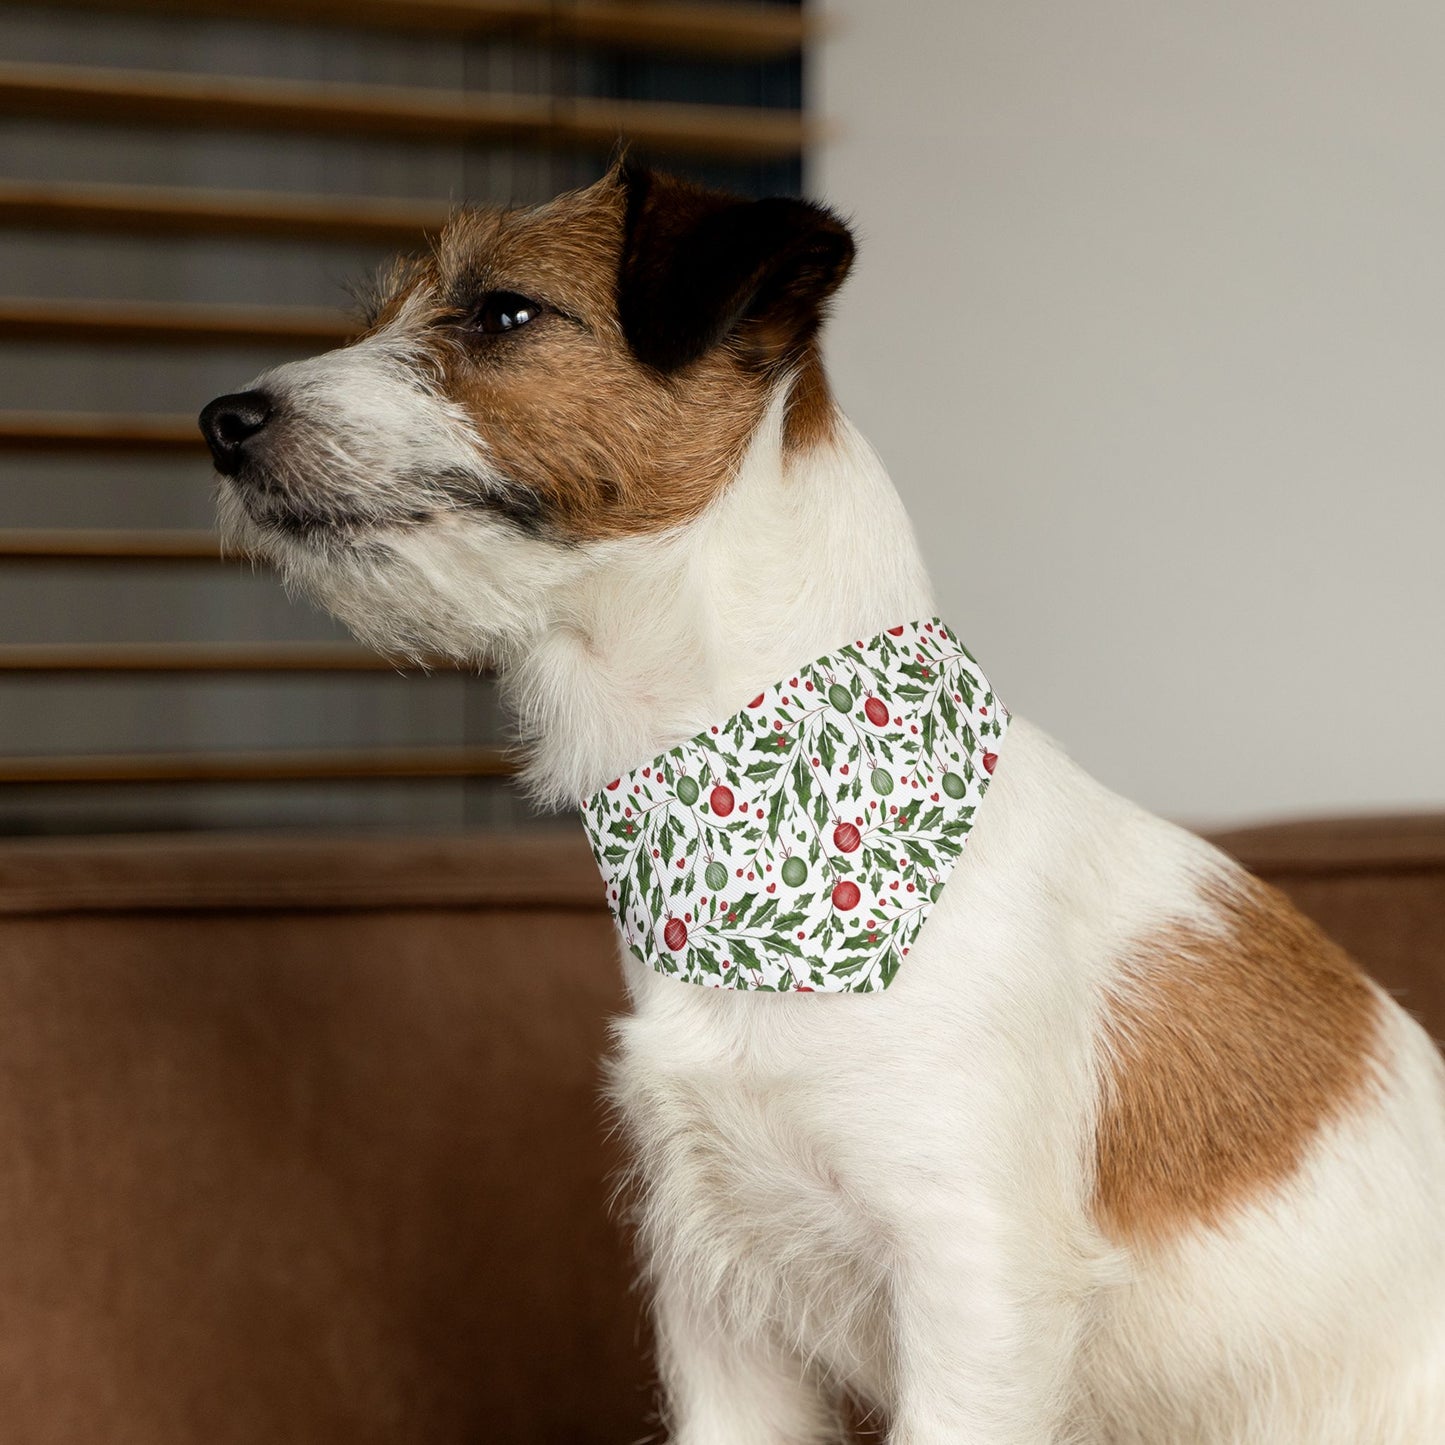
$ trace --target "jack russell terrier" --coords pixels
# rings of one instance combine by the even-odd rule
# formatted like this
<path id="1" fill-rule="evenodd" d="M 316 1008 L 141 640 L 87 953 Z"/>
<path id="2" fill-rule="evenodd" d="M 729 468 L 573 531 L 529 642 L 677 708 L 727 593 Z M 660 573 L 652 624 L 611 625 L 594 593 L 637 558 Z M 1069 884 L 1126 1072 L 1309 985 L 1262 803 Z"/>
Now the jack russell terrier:
<path id="1" fill-rule="evenodd" d="M 791 199 L 742 200 L 621 162 L 599 184 L 530 210 L 460 212 L 429 255 L 392 271 L 357 342 L 269 372 L 201 413 L 219 474 L 222 528 L 386 653 L 495 666 L 527 747 L 526 781 L 542 802 L 580 806 L 619 928 L 633 1012 L 617 1025 L 612 1092 L 633 1149 L 670 1438 L 678 1445 L 806 1445 L 838 1439 L 845 1400 L 875 1411 L 894 1445 L 1428 1445 L 1445 1440 L 1445 1068 L 1426 1033 L 1281 897 L 1202 841 L 1110 794 L 998 701 L 949 620 L 938 619 L 910 524 L 877 456 L 833 404 L 818 353 L 819 325 L 855 251 L 847 226 L 825 208 Z"/>

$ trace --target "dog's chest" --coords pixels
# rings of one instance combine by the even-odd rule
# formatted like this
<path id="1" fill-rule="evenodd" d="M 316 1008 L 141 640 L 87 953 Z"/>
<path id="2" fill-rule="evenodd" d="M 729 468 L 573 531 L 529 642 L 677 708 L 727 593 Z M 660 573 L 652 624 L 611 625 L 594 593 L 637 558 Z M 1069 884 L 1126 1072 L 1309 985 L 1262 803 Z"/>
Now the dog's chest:
<path id="1" fill-rule="evenodd" d="M 812 1047 L 788 1056 L 785 1033 L 760 1047 L 759 1018 L 746 1009 L 687 1010 L 690 1037 L 675 1008 L 653 1012 L 644 1007 L 620 1029 L 621 1046 L 614 1070 L 615 1097 L 625 1116 L 639 1168 L 649 1249 L 694 1279 L 709 1281 L 734 1315 L 742 1310 L 749 1325 L 780 1332 L 808 1355 L 853 1381 L 879 1387 L 886 1308 L 884 1228 L 868 1207 L 866 1169 L 859 1171 L 859 1154 L 867 1146 L 849 1116 L 849 1087 L 836 1071 L 819 1070 Z M 764 1036 L 775 1020 L 762 1019 Z M 690 987 L 665 981 L 667 990 Z"/>

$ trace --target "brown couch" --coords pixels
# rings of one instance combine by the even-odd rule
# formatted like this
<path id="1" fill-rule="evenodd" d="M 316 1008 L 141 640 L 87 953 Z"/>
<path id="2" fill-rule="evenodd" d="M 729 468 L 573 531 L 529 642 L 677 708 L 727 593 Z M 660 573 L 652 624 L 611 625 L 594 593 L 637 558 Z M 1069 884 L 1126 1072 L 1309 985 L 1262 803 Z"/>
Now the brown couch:
<path id="1" fill-rule="evenodd" d="M 654 1429 L 645 1337 L 620 1231 L 606 1216 L 607 1180 L 616 1163 L 597 1096 L 607 1017 L 622 1004 L 609 924 L 581 838 L 571 830 L 552 835 L 363 840 L 209 837 L 0 843 L 0 1437 L 9 1445 L 301 1445 L 495 1442 L 623 1445 Z M 1234 832 L 1220 841 L 1288 891 L 1430 1024 L 1445 1034 L 1445 818 L 1330 821 Z"/>

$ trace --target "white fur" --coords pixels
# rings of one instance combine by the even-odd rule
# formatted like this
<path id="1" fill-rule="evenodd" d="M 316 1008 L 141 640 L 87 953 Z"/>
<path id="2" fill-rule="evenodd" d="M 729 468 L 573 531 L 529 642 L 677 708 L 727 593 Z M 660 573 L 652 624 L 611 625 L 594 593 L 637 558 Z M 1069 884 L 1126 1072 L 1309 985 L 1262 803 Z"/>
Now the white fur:
<path id="1" fill-rule="evenodd" d="M 618 1026 L 613 1093 L 634 1145 L 672 1438 L 679 1445 L 801 1445 L 835 1439 L 835 1402 L 845 1388 L 881 1409 L 895 1445 L 1419 1445 L 1445 1439 L 1445 1086 L 1434 1046 L 1391 1002 L 1379 1097 L 1319 1137 L 1299 1177 L 1214 1232 L 1199 1228 L 1157 1255 L 1123 1250 L 1102 1237 L 1089 1212 L 1103 1004 L 1132 941 L 1170 919 L 1209 921 L 1199 885 L 1232 867 L 1209 846 L 1107 793 L 1025 722 L 1015 719 L 972 840 L 903 971 L 883 995 L 787 997 L 696 989 L 661 977 L 623 953 L 634 1009 Z M 564 548 L 471 512 L 381 534 L 362 554 L 260 533 L 232 508 L 232 525 L 373 642 L 496 659 L 532 752 L 528 780 L 544 800 L 566 804 L 695 732 L 795 666 L 849 639 L 935 610 L 908 521 L 876 456 L 846 423 L 833 443 L 784 463 L 779 396 L 732 484 L 701 518 L 669 535 Z M 370 397 L 384 455 L 367 466 L 393 475 L 393 417 L 424 402 Z M 270 382 L 346 393 L 354 373 L 325 374 L 328 359 Z"/>

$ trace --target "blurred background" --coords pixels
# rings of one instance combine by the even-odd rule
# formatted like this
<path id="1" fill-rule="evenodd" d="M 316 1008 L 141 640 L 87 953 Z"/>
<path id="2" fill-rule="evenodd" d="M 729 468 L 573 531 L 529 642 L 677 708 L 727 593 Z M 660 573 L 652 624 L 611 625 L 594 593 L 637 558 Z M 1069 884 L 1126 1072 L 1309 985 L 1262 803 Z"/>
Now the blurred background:
<path id="1" fill-rule="evenodd" d="M 625 1007 L 613 928 L 575 818 L 538 819 L 514 791 L 492 684 L 484 676 L 397 674 L 264 574 L 218 558 L 197 410 L 270 364 L 336 345 L 354 325 L 348 290 L 393 252 L 419 247 L 456 202 L 531 203 L 598 176 L 619 133 L 665 165 L 748 194 L 811 193 L 842 208 L 863 243 L 826 348 L 838 396 L 882 452 L 915 520 L 942 602 L 1014 709 L 1048 728 L 1100 778 L 1158 812 L 1202 827 L 1320 922 L 1434 1031 L 1445 1034 L 1445 564 L 1445 86 L 1445 10 L 1396 0 L 1225 0 L 1207 5 L 948 0 L 0 0 L 0 1230 L 0 1435 L 7 1445 L 554 1445 L 627 1445 L 660 1438 L 648 1336 L 616 1187 L 622 1158 L 600 1100 L 610 1018 Z"/>

